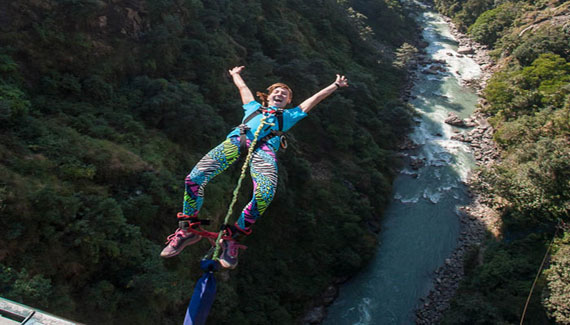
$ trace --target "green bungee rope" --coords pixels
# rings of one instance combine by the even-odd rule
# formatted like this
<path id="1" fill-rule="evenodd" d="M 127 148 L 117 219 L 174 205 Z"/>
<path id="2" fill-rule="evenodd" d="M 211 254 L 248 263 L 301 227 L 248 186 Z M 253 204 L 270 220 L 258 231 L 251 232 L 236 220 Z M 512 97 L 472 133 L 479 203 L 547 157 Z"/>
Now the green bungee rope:
<path id="1" fill-rule="evenodd" d="M 254 134 L 254 138 L 250 145 L 245 161 L 242 167 L 241 173 L 237 183 L 236 187 L 233 192 L 233 197 L 225 217 L 224 221 L 224 225 L 228 224 L 230 217 L 233 212 L 233 208 L 237 200 L 242 181 L 245 177 L 248 166 L 254 151 L 258 136 L 260 132 L 264 125 L 275 125 L 271 123 L 264 123 L 268 116 L 263 116 L 257 129 Z M 224 230 L 223 229 L 219 231 L 212 260 L 218 260 L 219 258 L 221 247 L 220 241 L 223 235 Z"/>

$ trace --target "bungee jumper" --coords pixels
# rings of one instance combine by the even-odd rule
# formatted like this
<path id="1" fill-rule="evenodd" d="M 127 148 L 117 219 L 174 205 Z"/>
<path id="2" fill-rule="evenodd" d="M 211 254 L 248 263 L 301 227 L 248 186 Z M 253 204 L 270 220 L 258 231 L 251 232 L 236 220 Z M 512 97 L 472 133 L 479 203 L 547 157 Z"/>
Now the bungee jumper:
<path id="1" fill-rule="evenodd" d="M 291 103 L 293 91 L 285 83 L 275 83 L 267 88 L 267 93 L 256 92 L 262 103 L 257 102 L 241 76 L 244 66 L 237 66 L 228 71 L 241 96 L 244 112 L 242 124 L 231 131 L 223 142 L 206 154 L 195 166 L 185 180 L 185 189 L 183 205 L 183 212 L 178 214 L 179 226 L 174 233 L 168 236 L 166 244 L 160 255 L 165 258 L 176 256 L 186 247 L 196 243 L 206 236 L 221 252 L 216 258 L 222 267 L 232 269 L 238 265 L 238 249 L 246 247 L 238 243 L 237 238 L 252 234 L 251 227 L 266 210 L 273 199 L 277 186 L 278 176 L 276 154 L 280 146 L 285 146 L 282 135 L 302 119 L 319 103 L 339 88 L 348 87 L 348 82 L 345 77 L 337 74 L 334 82 L 293 108 L 284 108 Z M 220 235 L 202 230 L 201 225 L 208 224 L 207 220 L 198 219 L 197 215 L 204 201 L 204 190 L 209 181 L 235 163 L 242 153 L 249 150 L 250 172 L 253 182 L 253 197 L 242 211 L 236 223 L 232 225 L 225 225 Z"/>
<path id="2" fill-rule="evenodd" d="M 256 94 L 262 101 L 258 103 L 240 75 L 245 66 L 238 66 L 228 71 L 240 94 L 244 111 L 242 123 L 228 134 L 226 140 L 213 149 L 200 160 L 185 179 L 185 189 L 183 207 L 183 212 L 178 213 L 179 228 L 168 237 L 166 244 L 160 255 L 165 258 L 176 256 L 186 247 L 206 238 L 210 241 L 213 247 L 200 262 L 200 266 L 205 272 L 197 282 L 184 319 L 184 325 L 200 325 L 205 323 L 216 294 L 216 283 L 214 272 L 220 267 L 232 269 L 237 266 L 239 249 L 246 248 L 237 241 L 238 237 L 251 234 L 251 227 L 266 210 L 274 197 L 278 179 L 276 154 L 280 146 L 287 146 L 283 139 L 283 134 L 306 116 L 308 112 L 337 89 L 349 86 L 346 77 L 337 74 L 334 82 L 293 108 L 285 109 L 287 105 L 291 103 L 293 92 L 288 86 L 282 83 L 276 83 L 267 88 L 267 93 L 257 92 Z M 208 220 L 198 219 L 197 215 L 203 203 L 205 186 L 211 180 L 236 162 L 242 152 L 248 152 L 221 230 L 217 233 L 204 230 L 201 226 L 208 224 Z M 236 223 L 232 225 L 228 223 L 248 166 L 253 182 L 253 197 L 242 211 Z"/>

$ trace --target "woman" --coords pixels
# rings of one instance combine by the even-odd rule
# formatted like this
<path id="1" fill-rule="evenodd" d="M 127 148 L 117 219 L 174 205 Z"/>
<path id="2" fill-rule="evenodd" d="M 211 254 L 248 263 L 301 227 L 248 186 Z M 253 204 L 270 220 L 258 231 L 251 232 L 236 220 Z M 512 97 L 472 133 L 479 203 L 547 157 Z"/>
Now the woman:
<path id="1" fill-rule="evenodd" d="M 230 132 L 225 141 L 212 150 L 198 162 L 186 179 L 183 210 L 178 216 L 182 226 L 167 238 L 167 245 L 161 253 L 161 257 L 171 257 L 180 253 L 184 247 L 197 242 L 203 237 L 191 229 L 199 225 L 196 217 L 203 203 L 204 188 L 210 180 L 236 162 L 242 152 L 247 151 L 263 116 L 267 117 L 265 121 L 274 125 L 265 125 L 258 136 L 256 147 L 251 158 L 250 171 L 253 181 L 254 196 L 243 210 L 235 225 L 227 229 L 225 239 L 221 242 L 222 252 L 218 260 L 224 268 L 233 268 L 237 267 L 238 248 L 242 247 L 234 239 L 241 235 L 249 235 L 253 224 L 265 211 L 273 199 L 277 185 L 278 177 L 276 155 L 280 145 L 280 133 L 288 130 L 307 115 L 312 108 L 339 88 L 348 86 L 347 78 L 337 74 L 335 82 L 319 91 L 296 107 L 289 109 L 284 109 L 292 100 L 292 91 L 287 85 L 280 83 L 273 84 L 267 89 L 268 93 L 256 93 L 263 103 L 256 102 L 254 96 L 241 77 L 244 65 L 228 70 L 240 94 L 244 110 L 244 117 L 241 125 Z M 188 229 L 184 224 L 191 225 Z"/>

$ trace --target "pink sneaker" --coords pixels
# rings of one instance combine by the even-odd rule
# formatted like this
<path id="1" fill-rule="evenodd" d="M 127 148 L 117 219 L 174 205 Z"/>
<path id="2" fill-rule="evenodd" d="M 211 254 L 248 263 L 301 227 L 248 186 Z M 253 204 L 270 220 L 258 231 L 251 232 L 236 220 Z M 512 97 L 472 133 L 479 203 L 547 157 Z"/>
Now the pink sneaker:
<path id="1" fill-rule="evenodd" d="M 168 236 L 166 244 L 168 244 L 161 252 L 160 256 L 164 258 L 169 258 L 178 255 L 185 247 L 193 244 L 198 242 L 203 236 L 178 228 L 175 233 Z"/>
<path id="2" fill-rule="evenodd" d="M 221 239 L 221 245 L 222 253 L 220 254 L 219 261 L 220 265 L 225 268 L 233 269 L 237 266 L 238 262 L 238 257 L 239 249 L 246 249 L 247 247 L 243 245 L 238 244 L 235 240 L 231 239 Z"/>

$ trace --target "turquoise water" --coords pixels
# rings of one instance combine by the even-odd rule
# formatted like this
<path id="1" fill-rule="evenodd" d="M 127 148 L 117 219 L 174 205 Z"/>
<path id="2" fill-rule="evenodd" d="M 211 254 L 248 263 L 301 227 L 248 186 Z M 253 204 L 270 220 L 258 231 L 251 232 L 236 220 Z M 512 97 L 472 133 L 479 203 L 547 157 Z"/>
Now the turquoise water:
<path id="1" fill-rule="evenodd" d="M 450 111 L 463 118 L 468 117 L 475 108 L 477 97 L 473 91 L 460 86 L 458 77 L 473 78 L 480 74 L 479 66 L 470 58 L 456 56 L 457 44 L 442 17 L 432 12 L 425 12 L 417 17 L 424 28 L 423 37 L 429 44 L 427 50 L 429 58 L 447 61 L 448 73 L 437 76 L 419 73 L 412 92 L 417 97 L 411 103 L 419 113 L 418 124 L 410 138 L 421 147 L 409 154 L 426 162 L 420 170 L 404 169 L 395 181 L 392 202 L 385 213 L 377 255 L 366 269 L 341 287 L 339 297 L 328 309 L 328 316 L 323 324 L 414 324 L 414 311 L 432 287 L 433 272 L 445 262 L 457 245 L 459 230 L 458 207 L 469 201 L 463 181 L 475 164 L 467 144 L 449 139 L 454 133 L 454 128 L 443 122 Z"/>

